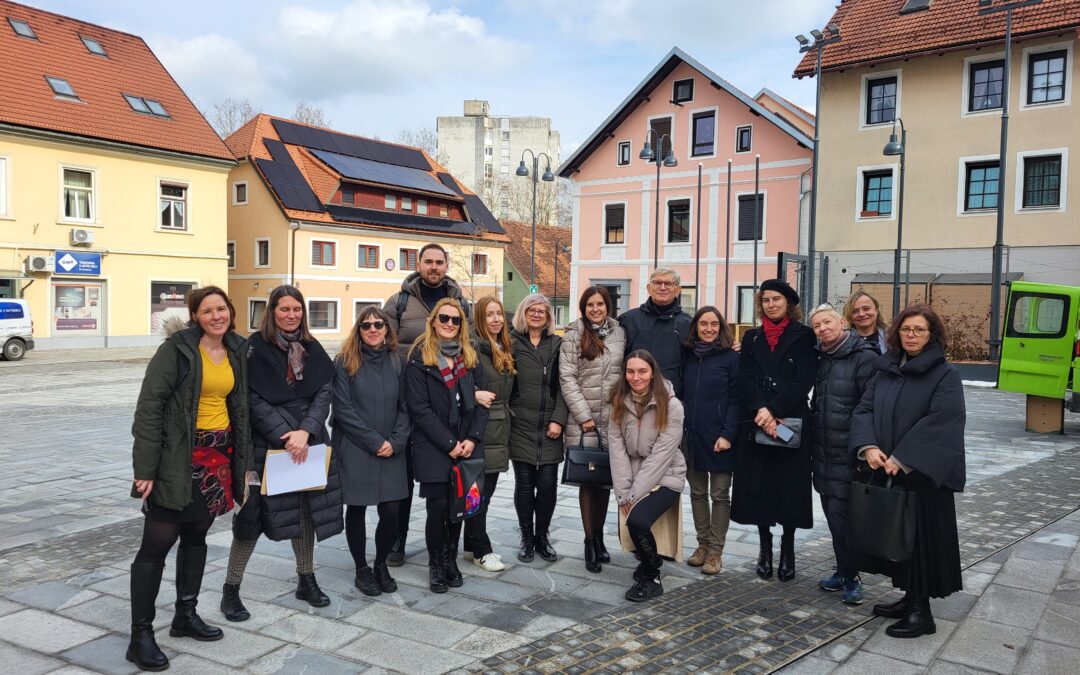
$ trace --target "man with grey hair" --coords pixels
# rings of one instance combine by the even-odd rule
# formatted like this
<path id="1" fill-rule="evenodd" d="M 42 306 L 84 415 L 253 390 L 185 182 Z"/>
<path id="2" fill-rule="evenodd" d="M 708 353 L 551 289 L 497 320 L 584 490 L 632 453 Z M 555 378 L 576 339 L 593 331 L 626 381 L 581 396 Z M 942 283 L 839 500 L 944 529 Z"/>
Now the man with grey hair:
<path id="1" fill-rule="evenodd" d="M 664 377 L 672 383 L 678 397 L 682 392 L 681 352 L 683 343 L 688 339 L 692 317 L 683 311 L 680 302 L 681 281 L 677 271 L 665 268 L 657 268 L 650 274 L 647 289 L 649 297 L 642 305 L 619 316 L 618 320 L 626 334 L 626 353 L 641 349 L 649 351 L 660 366 Z"/>

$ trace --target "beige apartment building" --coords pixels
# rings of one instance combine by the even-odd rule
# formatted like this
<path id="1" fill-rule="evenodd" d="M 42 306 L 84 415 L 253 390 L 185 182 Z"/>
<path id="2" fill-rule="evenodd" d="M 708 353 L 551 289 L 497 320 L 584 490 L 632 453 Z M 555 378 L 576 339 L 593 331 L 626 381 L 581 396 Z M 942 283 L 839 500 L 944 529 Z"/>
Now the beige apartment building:
<path id="1" fill-rule="evenodd" d="M 900 157 L 883 155 L 883 148 L 902 123 L 907 132 L 903 229 L 904 269 L 920 275 L 985 275 L 984 304 L 972 300 L 966 311 L 977 316 L 986 313 L 990 298 L 989 278 L 997 219 L 997 187 L 1004 169 L 1004 271 L 1009 278 L 1080 285 L 1080 175 L 1072 146 L 1080 146 L 1079 101 L 1074 104 L 1080 2 L 1052 0 L 1014 10 L 1007 153 L 1003 163 L 999 155 L 1004 64 L 1005 13 L 979 16 L 980 2 L 951 0 L 843 0 L 830 21 L 840 28 L 841 41 L 824 48 L 819 128 L 820 140 L 817 248 L 828 256 L 828 299 L 839 302 L 848 297 L 857 275 L 892 272 L 899 211 Z M 814 76 L 814 59 L 810 51 L 795 72 L 795 77 Z M 890 309 L 889 295 L 884 295 L 883 309 Z"/>

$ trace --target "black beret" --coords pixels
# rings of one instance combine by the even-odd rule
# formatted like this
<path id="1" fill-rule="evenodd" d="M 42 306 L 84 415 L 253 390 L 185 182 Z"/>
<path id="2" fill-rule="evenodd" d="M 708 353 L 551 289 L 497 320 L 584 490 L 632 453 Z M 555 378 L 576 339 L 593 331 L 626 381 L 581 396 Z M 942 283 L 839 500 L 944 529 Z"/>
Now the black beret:
<path id="1" fill-rule="evenodd" d="M 770 279 L 763 282 L 760 286 L 760 291 L 773 291 L 781 293 L 787 300 L 789 304 L 793 306 L 799 304 L 800 298 L 797 292 L 785 281 L 778 279 Z"/>

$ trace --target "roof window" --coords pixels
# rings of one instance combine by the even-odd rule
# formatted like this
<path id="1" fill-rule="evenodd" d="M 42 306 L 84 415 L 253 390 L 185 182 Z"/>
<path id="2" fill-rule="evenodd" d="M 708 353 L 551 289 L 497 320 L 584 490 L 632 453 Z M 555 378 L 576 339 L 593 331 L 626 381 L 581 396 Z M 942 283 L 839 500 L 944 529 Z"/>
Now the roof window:
<path id="1" fill-rule="evenodd" d="M 137 112 L 162 117 L 170 117 L 170 115 L 160 102 L 155 100 L 127 94 L 123 94 L 123 96 L 133 110 Z"/>
<path id="2" fill-rule="evenodd" d="M 106 57 L 108 56 L 103 46 L 96 40 L 92 38 L 84 36 L 79 36 L 90 53 L 101 56 Z"/>
<path id="3" fill-rule="evenodd" d="M 77 99 L 78 97 L 73 88 L 67 80 L 60 78 L 49 76 L 45 78 L 56 95 L 63 97 Z"/>
<path id="4" fill-rule="evenodd" d="M 152 114 L 163 117 L 169 117 L 169 114 L 160 102 L 150 99 L 144 99 L 145 103 L 149 107 Z"/>
<path id="5" fill-rule="evenodd" d="M 17 35 L 27 38 L 37 40 L 37 36 L 30 26 L 27 22 L 9 17 L 8 21 Z"/>
<path id="6" fill-rule="evenodd" d="M 901 15 L 919 11 L 929 9 L 932 2 L 932 0 L 907 0 L 900 11 Z"/>

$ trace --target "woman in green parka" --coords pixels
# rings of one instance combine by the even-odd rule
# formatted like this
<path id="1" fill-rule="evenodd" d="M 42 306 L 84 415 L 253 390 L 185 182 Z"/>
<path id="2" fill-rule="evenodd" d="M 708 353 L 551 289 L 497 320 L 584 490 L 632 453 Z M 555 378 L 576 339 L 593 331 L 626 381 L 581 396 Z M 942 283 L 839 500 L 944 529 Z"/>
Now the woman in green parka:
<path id="1" fill-rule="evenodd" d="M 489 409 L 489 416 L 484 435 L 485 463 L 484 493 L 480 512 L 464 523 L 464 556 L 486 571 L 497 572 L 506 569 L 500 555 L 494 553 L 486 529 L 486 517 L 490 501 L 496 487 L 499 474 L 507 471 L 509 467 L 508 449 L 510 434 L 510 399 L 513 389 L 515 372 L 510 334 L 501 302 L 493 296 L 486 296 L 477 302 L 472 313 L 474 324 L 472 339 L 484 372 L 486 384 L 484 389 L 476 393 L 477 402 Z"/>
<path id="2" fill-rule="evenodd" d="M 234 331 L 235 310 L 224 290 L 212 286 L 193 290 L 188 297 L 189 321 L 187 327 L 168 335 L 148 365 L 137 403 L 133 426 L 134 497 L 141 498 L 145 520 L 141 546 L 131 567 L 132 635 L 126 658 L 143 670 L 162 671 L 170 664 L 155 642 L 153 631 L 155 603 L 167 554 L 179 538 L 176 560 L 177 601 L 169 635 L 211 642 L 223 638 L 221 629 L 207 625 L 195 612 L 207 555 L 205 536 L 217 516 L 223 515 L 244 500 L 246 470 L 252 464 L 247 395 L 247 341 Z"/>
<path id="3" fill-rule="evenodd" d="M 517 373 L 510 405 L 512 416 L 509 455 L 514 467 L 515 481 L 514 501 L 521 531 L 521 545 L 516 557 L 523 562 L 531 562 L 537 552 L 545 561 L 554 562 L 558 557 L 547 536 L 556 503 L 558 465 L 563 459 L 562 433 L 568 419 L 568 411 L 561 392 L 559 377 L 559 358 L 561 338 L 553 333 L 554 318 L 549 300 L 541 294 L 531 294 L 521 301 L 513 317 L 512 352 Z"/>

